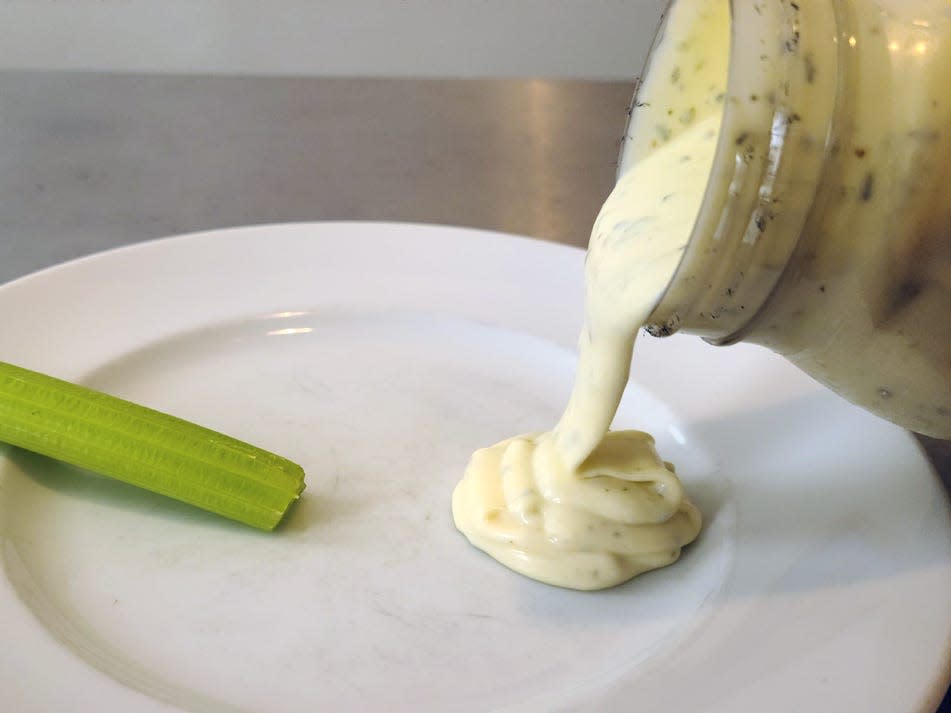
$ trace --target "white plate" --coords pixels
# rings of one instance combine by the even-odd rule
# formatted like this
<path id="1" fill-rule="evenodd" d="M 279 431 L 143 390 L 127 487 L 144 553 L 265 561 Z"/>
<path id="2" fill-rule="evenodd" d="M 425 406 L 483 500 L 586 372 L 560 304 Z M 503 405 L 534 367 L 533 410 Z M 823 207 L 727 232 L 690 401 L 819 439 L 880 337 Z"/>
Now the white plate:
<path id="1" fill-rule="evenodd" d="M 707 519 L 704 534 L 679 563 L 607 592 L 579 593 L 544 586 L 511 573 L 468 545 L 452 526 L 448 498 L 472 450 L 518 432 L 548 428 L 558 416 L 570 389 L 582 299 L 581 250 L 465 229 L 381 224 L 316 224 L 243 228 L 159 241 L 86 258 L 0 288 L 0 357 L 137 400 L 236 435 L 299 461 L 309 474 L 306 494 L 277 534 L 258 533 L 160 497 L 8 449 L 0 454 L 0 530 L 4 567 L 0 585 L 0 709 L 7 711 L 164 711 L 310 713 L 314 711 L 550 711 L 907 713 L 930 710 L 947 686 L 951 645 L 951 523 L 944 493 L 908 434 L 846 404 L 768 353 L 745 345 L 718 350 L 690 337 L 640 340 L 632 385 L 617 422 L 654 432 L 663 456 L 674 461 Z"/>

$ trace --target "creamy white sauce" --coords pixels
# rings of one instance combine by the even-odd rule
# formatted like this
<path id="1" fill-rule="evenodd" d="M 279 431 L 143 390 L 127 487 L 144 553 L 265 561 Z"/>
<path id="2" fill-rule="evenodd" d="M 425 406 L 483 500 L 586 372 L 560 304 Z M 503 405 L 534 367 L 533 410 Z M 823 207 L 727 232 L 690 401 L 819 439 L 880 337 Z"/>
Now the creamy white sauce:
<path id="1" fill-rule="evenodd" d="M 674 468 L 657 454 L 652 436 L 638 431 L 608 432 L 628 379 L 636 334 L 648 319 L 674 275 L 693 229 L 711 171 L 721 123 L 730 30 L 730 9 L 727 0 L 692 0 L 673 4 L 663 39 L 653 54 L 663 71 L 650 73 L 640 95 L 660 108 L 656 121 L 630 138 L 641 143 L 595 221 L 585 264 L 585 323 L 579 342 L 579 361 L 573 393 L 559 422 L 551 432 L 520 436 L 475 452 L 452 497 L 455 524 L 471 543 L 513 570 L 549 584 L 587 590 L 613 586 L 647 570 L 672 564 L 700 531 L 701 515 L 686 498 Z"/>
<path id="2" fill-rule="evenodd" d="M 672 276 L 691 232 L 713 158 L 719 126 L 718 114 L 700 121 L 632 167 L 619 182 L 599 213 L 592 232 L 586 264 L 586 323 L 579 342 L 580 357 L 574 390 L 563 416 L 553 432 L 516 437 L 475 453 L 452 498 L 454 522 L 472 543 L 512 569 L 543 582 L 576 589 L 598 589 L 615 585 L 640 573 L 672 563 L 700 531 L 701 514 L 687 499 L 672 466 L 657 456 L 652 436 L 638 431 L 607 432 L 628 379 L 634 339 Z"/>
<path id="3" fill-rule="evenodd" d="M 629 376 L 636 332 L 654 313 L 662 296 L 710 321 L 758 309 L 737 300 L 735 286 L 716 290 L 697 306 L 690 280 L 730 278 L 730 258 L 721 254 L 723 232 L 744 228 L 735 215 L 706 212 L 697 232 L 704 250 L 672 280 L 692 231 L 709 180 L 711 196 L 740 197 L 750 185 L 766 210 L 746 225 L 743 244 L 765 246 L 743 252 L 750 294 L 782 270 L 785 258 L 775 236 L 795 229 L 799 210 L 810 229 L 795 234 L 799 264 L 785 272 L 746 338 L 775 349 L 838 392 L 899 422 L 939 436 L 948 433 L 949 295 L 948 198 L 951 147 L 946 94 L 951 25 L 946 2 L 931 0 L 860 0 L 840 19 L 849 34 L 827 34 L 839 11 L 808 2 L 742 5 L 720 0 L 680 0 L 671 5 L 671 17 L 639 96 L 622 162 L 622 177 L 595 222 L 587 256 L 585 320 L 575 386 L 564 414 L 552 432 L 513 439 L 476 453 L 452 497 L 455 523 L 471 542 L 510 568 L 548 583 L 579 589 L 602 588 L 673 561 L 698 532 L 701 518 L 644 433 L 607 433 Z M 736 20 L 741 53 L 727 94 L 731 6 Z M 724 105 L 729 107 L 722 162 L 710 176 Z M 832 95 L 847 113 L 829 129 L 830 107 L 821 104 Z M 809 162 L 823 165 L 818 197 Z M 760 183 L 743 178 L 752 171 L 771 167 Z M 680 312 L 664 315 L 672 329 L 680 325 Z M 713 262 L 713 273 L 696 272 Z"/>
<path id="4" fill-rule="evenodd" d="M 690 235 L 713 160 L 721 116 L 713 114 L 637 163 L 622 177 L 600 211 L 591 234 L 585 268 L 585 326 L 579 340 L 579 362 L 574 390 L 564 414 L 554 430 L 559 449 L 569 466 L 577 467 L 594 449 L 610 426 L 629 376 L 631 357 L 637 330 L 645 323 L 674 273 Z"/>

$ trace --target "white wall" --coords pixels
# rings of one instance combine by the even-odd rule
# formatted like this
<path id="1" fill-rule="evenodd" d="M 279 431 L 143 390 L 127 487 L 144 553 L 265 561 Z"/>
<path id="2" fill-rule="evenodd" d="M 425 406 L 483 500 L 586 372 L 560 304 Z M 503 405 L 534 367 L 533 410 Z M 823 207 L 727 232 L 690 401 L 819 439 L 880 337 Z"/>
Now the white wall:
<path id="1" fill-rule="evenodd" d="M 0 0 L 0 69 L 65 69 L 119 71 L 375 76 L 466 77 L 537 77 L 629 80 L 638 73 L 663 5 L 663 0 Z"/>

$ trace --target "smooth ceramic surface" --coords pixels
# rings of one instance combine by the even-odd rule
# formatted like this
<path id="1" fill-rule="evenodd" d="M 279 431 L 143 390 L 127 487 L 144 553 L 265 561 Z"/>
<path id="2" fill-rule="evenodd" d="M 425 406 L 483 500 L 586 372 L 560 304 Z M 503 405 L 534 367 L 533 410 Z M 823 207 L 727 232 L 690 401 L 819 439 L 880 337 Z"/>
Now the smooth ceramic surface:
<path id="1" fill-rule="evenodd" d="M 262 534 L 150 494 L 21 452 L 0 450 L 0 631 L 0 703 L 5 711 L 251 712 L 344 711 L 582 711 L 704 712 L 802 711 L 931 712 L 947 685 L 951 644 L 951 523 L 947 499 L 909 436 L 821 389 L 775 356 L 748 346 L 715 349 L 689 337 L 640 340 L 635 374 L 616 423 L 652 431 L 704 513 L 707 527 L 679 564 L 602 593 L 579 593 L 547 587 L 509 572 L 469 545 L 452 527 L 448 498 L 472 450 L 515 433 L 547 428 L 556 420 L 570 389 L 582 300 L 582 251 L 535 241 L 463 229 L 385 224 L 312 224 L 234 229 L 148 243 L 66 264 L 0 287 L 0 358 L 86 383 L 231 433 L 299 461 L 308 472 L 308 489 L 277 533 Z"/>

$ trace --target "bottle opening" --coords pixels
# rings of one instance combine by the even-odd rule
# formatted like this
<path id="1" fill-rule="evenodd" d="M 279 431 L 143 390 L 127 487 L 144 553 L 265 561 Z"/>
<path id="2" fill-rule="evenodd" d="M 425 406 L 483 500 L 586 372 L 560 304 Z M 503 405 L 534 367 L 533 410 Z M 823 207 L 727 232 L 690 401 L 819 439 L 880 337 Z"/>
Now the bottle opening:
<path id="1" fill-rule="evenodd" d="M 691 196 L 679 208 L 669 241 L 679 251 L 644 323 L 651 334 L 662 337 L 682 329 L 717 344 L 729 344 L 744 338 L 774 290 L 804 229 L 824 165 L 833 148 L 829 143 L 838 100 L 839 54 L 843 51 L 830 27 L 836 27 L 835 7 L 830 3 L 742 3 L 725 0 L 677 0 L 672 3 L 649 59 L 646 74 L 637 95 L 620 162 L 621 180 L 663 152 L 699 145 L 690 128 L 708 120 L 717 132 L 715 152 L 706 152 L 681 185 Z"/>
<path id="2" fill-rule="evenodd" d="M 663 19 L 631 106 L 631 115 L 619 158 L 618 185 L 610 201 L 626 191 L 628 207 L 624 212 L 652 223 L 630 239 L 655 243 L 638 249 L 637 259 L 650 261 L 652 295 L 645 295 L 652 309 L 661 301 L 680 266 L 685 249 L 696 230 L 721 137 L 728 82 L 731 48 L 731 12 L 729 0 L 681 0 L 670 3 Z M 675 324 L 648 329 L 656 334 L 669 333 L 677 329 Z"/>

